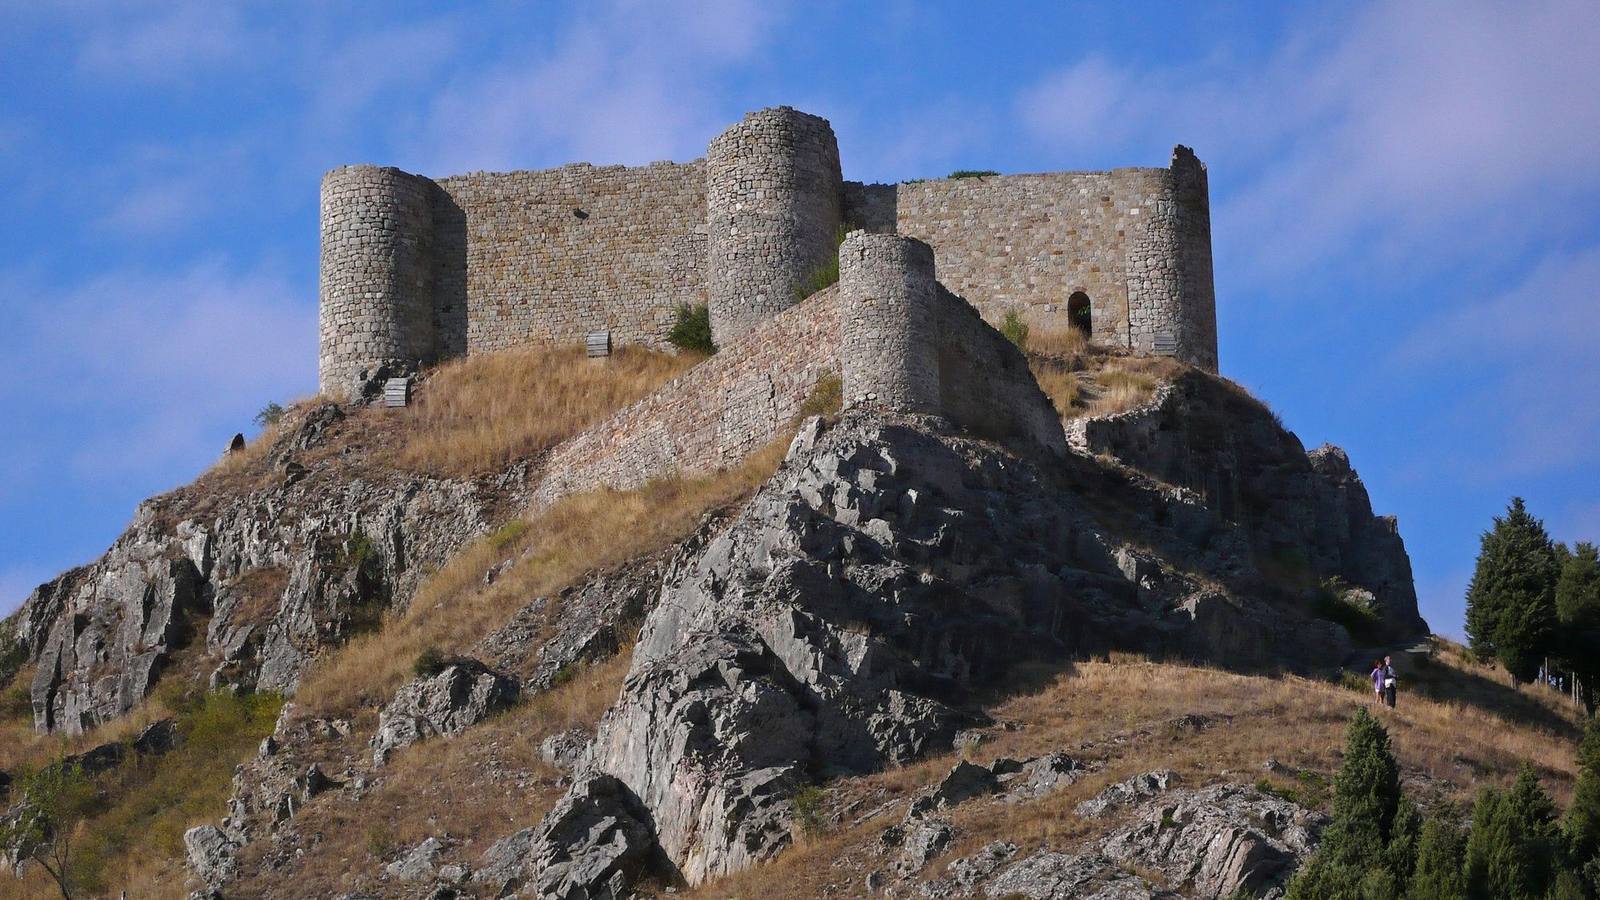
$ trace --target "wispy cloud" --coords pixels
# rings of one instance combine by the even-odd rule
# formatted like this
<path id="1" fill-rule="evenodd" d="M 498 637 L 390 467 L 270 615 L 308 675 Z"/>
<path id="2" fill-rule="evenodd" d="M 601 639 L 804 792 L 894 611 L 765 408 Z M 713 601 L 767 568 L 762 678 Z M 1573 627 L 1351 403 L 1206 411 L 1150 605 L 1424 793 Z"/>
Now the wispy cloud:
<path id="1" fill-rule="evenodd" d="M 207 262 L 173 274 L 136 271 L 107 272 L 66 291 L 24 288 L 13 278 L 6 289 L 26 291 L 31 303 L 1 345 L 20 375 L 0 383 L 0 403 L 22 413 L 23 420 L 53 427 L 90 423 L 66 457 L 77 479 L 106 482 L 134 475 L 148 482 L 156 473 L 192 465 L 247 425 L 250 412 L 266 403 L 312 387 L 311 360 L 315 360 L 315 310 L 310 298 L 300 297 L 284 277 L 269 270 L 238 270 L 220 262 Z M 49 446 L 64 437 L 11 432 L 0 443 L 0 457 L 6 464 L 58 470 L 63 457 Z"/>
<path id="2" fill-rule="evenodd" d="M 257 46 L 247 32 L 240 6 L 230 3 L 184 2 L 149 5 L 107 4 L 91 11 L 79 6 L 81 19 L 94 23 L 79 48 L 78 65 L 86 73 L 95 77 L 169 83 L 211 67 L 236 64 L 252 56 Z"/>
<path id="3" fill-rule="evenodd" d="M 1238 184 L 1216 211 L 1251 270 L 1272 279 L 1347 249 L 1394 263 L 1421 245 L 1438 245 L 1444 231 L 1456 233 L 1456 249 L 1462 256 L 1521 232 L 1518 216 L 1550 213 L 1550 192 L 1600 191 L 1600 172 L 1587 159 L 1600 141 L 1600 94 L 1588 88 L 1600 80 L 1600 18 L 1586 0 L 1551 0 L 1512 6 L 1487 2 L 1379 3 L 1357 14 L 1339 31 L 1308 19 L 1304 35 L 1263 60 L 1211 62 L 1141 71 L 1093 57 L 1061 69 L 1019 94 L 1018 117 L 1037 139 L 1067 147 L 1114 143 L 1141 145 L 1145 155 L 1160 144 L 1194 143 L 1211 162 L 1252 161 L 1253 176 Z M 1469 234 L 1460 234 L 1463 219 L 1475 222 Z"/>
<path id="4" fill-rule="evenodd" d="M 547 56 L 505 60 L 440 92 L 431 102 L 427 130 L 414 150 L 419 168 L 438 172 L 529 167 L 530 160 L 629 163 L 698 156 L 723 121 L 713 77 L 729 66 L 748 59 L 770 38 L 781 13 L 778 4 L 736 0 L 676 5 L 630 2 L 604 3 L 581 12 Z"/>

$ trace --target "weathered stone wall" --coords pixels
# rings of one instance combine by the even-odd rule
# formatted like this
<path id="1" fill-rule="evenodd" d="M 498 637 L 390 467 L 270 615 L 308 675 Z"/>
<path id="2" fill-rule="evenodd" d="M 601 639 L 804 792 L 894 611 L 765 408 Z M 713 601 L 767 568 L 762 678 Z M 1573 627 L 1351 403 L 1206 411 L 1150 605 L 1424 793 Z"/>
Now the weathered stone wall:
<path id="1" fill-rule="evenodd" d="M 1187 147 L 1177 147 L 1169 169 L 1145 168 L 932 180 L 891 185 L 845 184 L 845 219 L 855 227 L 919 238 L 934 248 L 942 284 L 971 301 L 990 322 L 1000 322 L 1013 309 L 1035 324 L 1068 328 L 1068 300 L 1077 291 L 1090 299 L 1093 335 L 1099 340 L 1153 353 L 1159 336 L 1169 339 L 1179 357 L 1212 370 L 1217 366 L 1207 183 L 1204 168 Z"/>
<path id="2" fill-rule="evenodd" d="M 571 165 L 549 170 L 471 174 L 441 179 L 434 221 L 440 236 L 438 304 L 445 351 L 454 354 L 498 349 L 535 340 L 575 344 L 587 331 L 611 330 L 614 342 L 663 346 L 677 305 L 706 303 L 706 180 L 703 162 L 659 163 L 643 167 Z"/>
<path id="3" fill-rule="evenodd" d="M 1043 450 L 1058 456 L 1066 451 L 1060 418 L 1034 379 L 1021 352 L 990 325 L 966 302 L 935 281 L 934 252 L 924 243 L 912 238 L 852 231 L 840 248 L 841 360 L 845 401 L 850 406 L 875 406 L 894 411 L 941 415 L 977 434 L 1013 443 L 1026 450 Z"/>
<path id="4" fill-rule="evenodd" d="M 710 143 L 706 165 L 709 224 L 709 301 L 714 340 L 722 345 L 798 301 L 797 290 L 811 274 L 833 256 L 835 235 L 841 221 L 842 181 L 836 140 L 827 120 L 784 107 L 753 112 Z"/>
<path id="5" fill-rule="evenodd" d="M 671 473 L 709 473 L 738 463 L 750 452 L 778 437 L 798 413 L 801 405 L 821 378 L 839 372 L 840 312 L 836 289 L 827 289 L 776 315 L 766 325 L 722 346 L 718 353 L 648 396 L 555 448 L 545 468 L 547 474 L 535 493 L 535 504 L 546 504 L 569 494 L 601 487 L 626 490 Z"/>
<path id="6" fill-rule="evenodd" d="M 396 169 L 360 165 L 335 168 L 323 177 L 320 202 L 321 244 L 319 299 L 319 382 L 324 393 L 341 399 L 359 395 L 360 385 L 385 366 L 412 367 L 435 356 L 431 301 L 433 272 L 431 182 Z"/>

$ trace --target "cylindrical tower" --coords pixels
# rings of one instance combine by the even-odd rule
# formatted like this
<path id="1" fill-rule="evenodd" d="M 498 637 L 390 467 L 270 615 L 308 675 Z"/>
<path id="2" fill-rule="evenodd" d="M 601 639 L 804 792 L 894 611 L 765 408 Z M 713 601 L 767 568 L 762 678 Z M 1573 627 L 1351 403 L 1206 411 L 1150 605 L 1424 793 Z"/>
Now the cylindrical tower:
<path id="1" fill-rule="evenodd" d="M 1130 242 L 1125 272 L 1129 307 L 1129 343 L 1135 350 L 1168 354 L 1205 369 L 1217 371 L 1218 360 L 1207 176 L 1205 168 L 1189 147 L 1176 146 L 1169 169 L 1151 172 L 1158 179 L 1155 202 L 1143 231 Z"/>
<path id="2" fill-rule="evenodd" d="M 321 231 L 319 337 L 319 382 L 322 393 L 339 400 L 359 400 L 372 393 L 380 379 L 410 373 L 434 353 L 432 301 L 432 182 L 394 168 L 358 165 L 335 168 L 324 176 L 321 187 Z"/>
<path id="3" fill-rule="evenodd" d="M 937 288 L 933 250 L 926 244 L 913 238 L 856 231 L 849 234 L 840 248 L 841 365 L 844 397 L 847 405 L 869 405 L 896 411 L 936 414 L 941 413 L 936 312 Z"/>
<path id="4" fill-rule="evenodd" d="M 709 238 L 709 306 L 714 341 L 723 345 L 801 298 L 797 294 L 809 277 L 830 262 L 836 250 L 836 232 L 840 225 L 843 185 L 836 139 L 827 120 L 785 106 L 752 112 L 709 144 L 706 167 Z"/>

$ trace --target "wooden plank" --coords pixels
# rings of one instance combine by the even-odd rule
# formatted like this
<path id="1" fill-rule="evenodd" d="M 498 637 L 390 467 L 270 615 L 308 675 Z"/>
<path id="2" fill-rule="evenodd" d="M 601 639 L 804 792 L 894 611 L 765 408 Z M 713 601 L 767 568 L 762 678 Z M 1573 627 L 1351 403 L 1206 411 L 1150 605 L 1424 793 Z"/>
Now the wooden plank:
<path id="1" fill-rule="evenodd" d="M 586 336 L 587 357 L 605 357 L 611 354 L 611 340 L 609 330 L 590 332 Z"/>

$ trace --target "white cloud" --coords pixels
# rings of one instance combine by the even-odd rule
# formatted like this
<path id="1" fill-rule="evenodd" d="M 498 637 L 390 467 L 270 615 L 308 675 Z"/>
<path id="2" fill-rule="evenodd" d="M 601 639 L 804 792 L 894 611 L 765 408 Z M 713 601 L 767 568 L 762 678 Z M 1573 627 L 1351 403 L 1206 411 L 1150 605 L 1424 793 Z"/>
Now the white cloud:
<path id="1" fill-rule="evenodd" d="M 79 5 L 75 18 L 92 22 L 79 49 L 78 62 L 82 70 L 96 77 L 161 82 L 171 82 L 207 68 L 236 63 L 252 55 L 257 44 L 247 33 L 239 5 L 221 2 L 186 2 L 145 6 L 113 5 L 97 8 L 93 5 Z"/>
<path id="2" fill-rule="evenodd" d="M 1549 209 L 1551 197 L 1600 191 L 1600 172 L 1589 159 L 1600 140 L 1600 52 L 1600 19 L 1589 0 L 1561 0 L 1515 5 L 1465 1 L 1446 3 L 1379 3 L 1361 11 L 1336 33 L 1308 19 L 1300 36 L 1268 59 L 1249 63 L 1208 61 L 1141 72 L 1096 59 L 1083 60 L 1050 75 L 1019 95 L 1018 116 L 1038 140 L 1068 148 L 1116 142 L 1138 146 L 1143 157 L 1175 142 L 1192 143 L 1212 165 L 1214 195 L 1220 166 L 1239 188 L 1220 202 L 1215 215 L 1257 274 L 1276 277 L 1351 246 L 1393 263 L 1417 248 L 1454 239 L 1462 256 L 1517 233 L 1523 216 L 1563 214 Z"/>
<path id="3" fill-rule="evenodd" d="M 419 170 L 445 173 L 479 169 L 513 169 L 576 160 L 637 164 L 661 159 L 698 157 L 722 122 L 713 82 L 728 66 L 749 59 L 771 34 L 778 17 L 775 4 L 738 0 L 672 5 L 623 0 L 585 9 L 547 57 L 501 61 L 485 72 L 461 80 L 432 98 L 426 131 L 413 150 Z"/>
<path id="4" fill-rule="evenodd" d="M 1595 463 L 1595 448 L 1600 446 L 1600 368 L 1594 352 L 1594 335 L 1600 332 L 1600 245 L 1574 253 L 1549 255 L 1516 286 L 1427 319 L 1398 345 L 1388 362 L 1398 382 L 1447 374 L 1453 378 L 1467 366 L 1479 373 L 1466 390 L 1440 391 L 1448 398 L 1435 414 L 1449 420 L 1453 433 L 1474 435 L 1471 443 L 1431 449 L 1442 457 L 1436 460 L 1480 479 L 1524 476 Z"/>
<path id="5" fill-rule="evenodd" d="M 313 387 L 316 349 L 314 305 L 281 275 L 265 270 L 239 271 L 213 261 L 171 275 L 132 271 L 107 273 L 64 292 L 28 291 L 29 306 L 1 345 L 17 372 L 0 384 L 0 402 L 38 424 L 83 423 L 84 436 L 67 456 L 77 477 L 90 481 L 108 481 L 139 474 L 146 481 L 205 459 L 235 431 L 247 428 L 250 413 L 267 403 Z M 0 445 L 0 456 L 39 468 L 40 445 L 61 447 L 56 439 L 36 442 L 35 435 L 12 433 Z"/>

